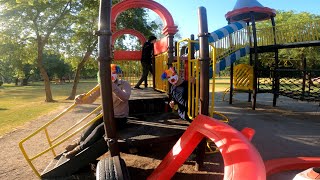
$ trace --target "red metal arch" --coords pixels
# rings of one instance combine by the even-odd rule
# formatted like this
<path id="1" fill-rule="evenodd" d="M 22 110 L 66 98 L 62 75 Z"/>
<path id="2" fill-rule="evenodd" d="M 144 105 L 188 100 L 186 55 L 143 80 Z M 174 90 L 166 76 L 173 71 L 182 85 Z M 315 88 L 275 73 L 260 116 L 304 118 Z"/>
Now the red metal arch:
<path id="1" fill-rule="evenodd" d="M 140 51 L 130 51 L 116 50 L 118 51 L 114 51 L 114 60 L 140 60 L 142 52 Z M 146 41 L 146 39 L 144 35 L 138 31 L 137 31 L 133 29 L 125 29 L 115 32 L 112 36 L 112 45 L 114 45 L 116 39 L 120 36 L 125 34 L 129 34 L 134 35 L 139 39 L 141 44 L 144 44 Z"/>
<path id="2" fill-rule="evenodd" d="M 118 31 L 117 30 L 114 34 L 113 32 L 112 39 L 112 44 L 114 45 L 116 39 L 120 36 L 126 34 L 134 35 L 135 36 L 139 39 L 141 44 L 144 44 L 146 41 L 146 39 L 144 35 L 138 31 L 137 31 L 133 29 L 123 29 Z"/>
<path id="3" fill-rule="evenodd" d="M 131 8 L 147 8 L 153 11 L 159 15 L 162 20 L 164 24 L 163 34 L 166 35 L 174 35 L 177 31 L 177 26 L 174 25 L 174 21 L 171 15 L 167 9 L 160 4 L 154 1 L 138 0 L 123 0 L 112 7 L 111 19 L 112 29 L 114 32 L 116 29 L 116 19 L 119 14 L 124 11 Z"/>

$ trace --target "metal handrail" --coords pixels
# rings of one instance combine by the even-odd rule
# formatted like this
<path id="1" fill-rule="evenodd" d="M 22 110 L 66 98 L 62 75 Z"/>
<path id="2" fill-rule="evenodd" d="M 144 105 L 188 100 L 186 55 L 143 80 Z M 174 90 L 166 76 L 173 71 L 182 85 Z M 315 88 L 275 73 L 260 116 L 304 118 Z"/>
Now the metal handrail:
<path id="1" fill-rule="evenodd" d="M 96 117 L 92 120 L 74 132 L 57 143 L 55 144 L 51 144 L 55 141 L 61 137 L 63 136 L 61 135 L 60 135 L 56 138 L 54 140 L 50 140 L 50 137 L 47 130 L 48 126 L 55 122 L 68 112 L 74 108 L 74 107 L 78 104 L 74 103 L 44 125 L 28 136 L 19 142 L 19 147 L 23 155 L 27 162 L 38 177 L 40 178 L 40 174 L 39 173 L 32 162 L 35 159 L 46 153 L 51 150 L 54 156 L 56 156 L 54 149 L 56 147 L 72 137 L 73 136 L 94 122 L 98 119 L 101 118 L 102 114 Z M 43 131 L 44 131 L 49 145 L 49 148 L 39 153 L 31 158 L 28 155 L 23 145 L 23 143 L 38 134 Z M 99 84 L 85 94 L 84 99 L 89 97 L 90 94 L 95 91 L 100 90 L 100 88 Z M 86 118 L 83 118 L 80 122 L 76 123 L 79 124 L 83 121 L 89 117 L 90 116 L 86 116 Z M 70 132 L 69 131 L 74 128 L 74 126 L 73 126 L 66 131 Z M 62 134 L 66 134 L 67 132 L 63 132 Z M 94 111 L 98 109 L 99 107 L 94 110 Z"/>
<path id="2" fill-rule="evenodd" d="M 318 41 L 320 38 L 320 33 L 318 29 L 319 29 L 320 25 L 320 20 L 313 20 L 311 21 L 303 21 L 294 23 L 289 25 L 287 24 L 276 25 L 275 28 L 276 36 L 276 40 L 277 44 L 293 43 L 298 42 Z M 274 45 L 273 29 L 272 28 L 274 27 L 267 27 L 263 28 L 257 29 L 258 45 L 261 46 Z"/>

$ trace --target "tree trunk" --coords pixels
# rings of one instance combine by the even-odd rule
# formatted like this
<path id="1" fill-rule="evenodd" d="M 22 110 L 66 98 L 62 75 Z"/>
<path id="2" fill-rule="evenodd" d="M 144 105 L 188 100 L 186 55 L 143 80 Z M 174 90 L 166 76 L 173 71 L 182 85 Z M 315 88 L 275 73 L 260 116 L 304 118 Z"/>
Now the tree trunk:
<path id="1" fill-rule="evenodd" d="M 66 99 L 69 100 L 73 100 L 75 97 L 77 89 L 77 86 L 79 82 L 80 76 L 81 71 L 85 64 L 89 59 L 89 58 L 92 53 L 92 51 L 87 51 L 81 61 L 78 65 L 75 73 L 73 84 L 72 90 L 70 96 Z"/>
<path id="2" fill-rule="evenodd" d="M 21 86 L 27 86 L 28 84 L 28 78 L 23 78 L 21 82 Z"/>
<path id="3" fill-rule="evenodd" d="M 38 50 L 37 67 L 39 68 L 42 79 L 43 77 L 45 90 L 46 97 L 45 101 L 48 102 L 54 102 L 52 95 L 50 84 L 50 80 L 48 75 L 43 65 L 43 50 L 44 44 L 41 39 L 41 37 L 38 37 Z"/>
<path id="4" fill-rule="evenodd" d="M 18 86 L 19 80 L 18 78 L 15 78 L 15 86 Z"/>

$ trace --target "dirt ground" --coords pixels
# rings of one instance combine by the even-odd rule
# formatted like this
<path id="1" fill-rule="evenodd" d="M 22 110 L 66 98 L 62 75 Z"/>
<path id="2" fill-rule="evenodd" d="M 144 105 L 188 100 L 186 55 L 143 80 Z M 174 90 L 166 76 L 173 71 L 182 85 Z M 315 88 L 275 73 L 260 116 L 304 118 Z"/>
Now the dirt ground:
<path id="1" fill-rule="evenodd" d="M 319 104 L 302 102 L 283 97 L 279 98 L 278 107 L 272 107 L 272 96 L 268 95 L 258 94 L 258 104 L 255 111 L 250 108 L 251 103 L 246 102 L 247 95 L 243 94 L 236 94 L 233 105 L 221 101 L 221 96 L 216 96 L 216 111 L 223 113 L 231 119 L 230 125 L 239 130 L 245 127 L 250 127 L 256 129 L 256 134 L 252 141 L 264 160 L 283 157 L 308 156 L 320 156 L 319 146 L 320 148 L 320 109 Z M 22 179 L 31 180 L 37 178 L 19 150 L 18 143 L 25 137 L 43 125 L 71 104 L 67 104 L 56 111 L 39 118 L 16 129 L 0 138 L 0 180 L 11 180 Z M 132 179 L 145 179 L 161 161 L 161 160 L 171 148 L 172 144 L 169 143 L 160 147 L 155 146 L 142 150 L 135 154 L 130 154 L 122 153 L 121 156 L 125 161 L 127 165 Z M 172 179 L 223 179 L 223 161 L 220 154 L 206 155 L 204 170 L 200 171 L 194 171 L 194 156 L 189 157 L 188 161 L 182 166 Z M 95 107 L 91 105 L 81 107 L 76 109 L 65 123 L 70 124 L 75 123 L 80 116 L 87 113 Z M 293 178 L 295 172 L 288 172 L 268 177 L 269 180 L 276 180 L 280 179 L 284 180 Z M 32 150 L 45 145 L 44 143 L 39 145 L 39 140 L 36 138 L 27 146 L 32 155 Z M 53 156 L 44 156 L 41 160 L 36 162 L 44 167 L 47 162 Z M 88 176 L 82 179 L 90 179 Z M 79 176 L 73 179 L 80 179 Z M 94 176 L 90 177 L 94 180 Z"/>

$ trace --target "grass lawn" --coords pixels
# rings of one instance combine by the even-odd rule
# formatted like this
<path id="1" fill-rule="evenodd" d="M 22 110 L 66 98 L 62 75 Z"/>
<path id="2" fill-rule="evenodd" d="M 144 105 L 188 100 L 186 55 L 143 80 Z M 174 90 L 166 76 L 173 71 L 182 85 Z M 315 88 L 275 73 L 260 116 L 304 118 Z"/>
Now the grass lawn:
<path id="1" fill-rule="evenodd" d="M 54 100 L 58 102 L 50 103 L 45 103 L 45 93 L 44 89 L 43 82 L 35 82 L 37 83 L 32 83 L 28 86 L 15 86 L 12 84 L 5 84 L 0 87 L 0 137 L 4 134 L 13 130 L 17 127 L 22 125 L 26 122 L 28 122 L 42 115 L 44 115 L 54 110 L 60 106 L 65 105 L 66 102 L 73 102 L 69 100 L 65 100 L 69 95 L 71 91 L 72 87 L 72 83 L 58 84 L 51 84 L 51 88 Z M 96 80 L 94 79 L 92 80 L 83 80 L 79 83 L 78 87 L 77 94 L 86 92 L 93 88 L 96 84 Z"/>
<path id="2" fill-rule="evenodd" d="M 222 92 L 220 91 L 224 92 L 229 86 L 230 88 L 230 78 L 228 77 L 217 77 L 215 81 L 215 92 Z M 212 80 L 210 80 L 210 92 L 212 88 L 212 86 L 211 88 Z"/>

